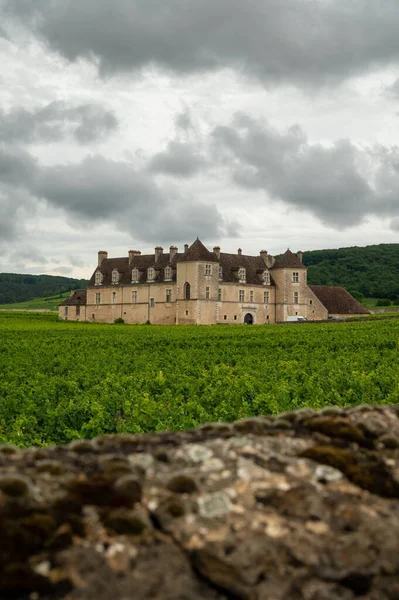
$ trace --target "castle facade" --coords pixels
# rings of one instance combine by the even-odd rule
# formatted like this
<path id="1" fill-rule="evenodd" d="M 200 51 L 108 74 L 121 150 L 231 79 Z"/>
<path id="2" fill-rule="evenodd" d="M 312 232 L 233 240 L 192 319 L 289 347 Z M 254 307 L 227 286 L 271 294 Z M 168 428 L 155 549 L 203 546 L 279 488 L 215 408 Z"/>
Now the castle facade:
<path id="1" fill-rule="evenodd" d="M 303 264 L 301 251 L 295 254 L 288 250 L 277 259 L 262 250 L 258 256 L 245 256 L 239 248 L 236 254 L 223 253 L 218 246 L 209 251 L 198 238 L 191 246 L 186 245 L 183 252 L 179 252 L 177 247 L 171 246 L 166 254 L 160 246 L 155 248 L 154 254 L 142 255 L 140 251 L 129 251 L 128 256 L 120 258 L 108 258 L 107 251 L 98 252 L 98 264 L 89 282 L 87 290 L 76 290 L 59 308 L 59 319 L 112 323 L 118 319 L 131 324 L 145 323 L 185 325 L 198 324 L 263 324 L 287 321 L 296 316 L 304 317 L 308 320 L 326 320 L 330 314 L 350 316 L 369 312 L 342 288 L 307 285 L 307 267 Z M 334 311 L 334 307 L 341 303 L 341 308 Z"/>

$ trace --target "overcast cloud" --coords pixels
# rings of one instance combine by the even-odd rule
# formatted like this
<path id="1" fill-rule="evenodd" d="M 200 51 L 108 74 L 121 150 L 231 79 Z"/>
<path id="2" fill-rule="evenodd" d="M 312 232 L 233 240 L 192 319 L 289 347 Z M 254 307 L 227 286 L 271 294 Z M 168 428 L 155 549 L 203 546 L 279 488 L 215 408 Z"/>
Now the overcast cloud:
<path id="1" fill-rule="evenodd" d="M 79 143 L 84 144 L 102 139 L 117 129 L 118 123 L 114 113 L 100 106 L 92 104 L 88 104 L 72 107 L 61 101 L 56 101 L 44 106 L 31 110 L 20 108 L 14 108 L 6 112 L 0 109 L 0 139 L 4 142 L 12 143 L 21 142 L 56 142 L 71 136 Z"/>
<path id="2" fill-rule="evenodd" d="M 295 249 L 398 241 L 399 226 L 399 35 L 399 5 L 397 0 L 83 0 L 0 0 L 0 269 L 74 273 L 78 278 L 90 275 L 98 248 L 105 248 L 112 255 L 126 254 L 129 246 L 148 251 L 158 244 L 184 244 L 200 236 L 209 247 L 217 243 L 230 252 L 242 245 L 246 252 L 258 252 L 262 246 L 277 254 L 290 245 Z"/>
<path id="3" fill-rule="evenodd" d="M 298 84 L 320 84 L 331 80 L 338 81 L 388 63 L 395 63 L 399 57 L 399 16 L 397 0 L 326 0 L 216 0 L 117 0 L 115 8 L 109 0 L 56 0 L 3 0 L 8 15 L 28 27 L 54 50 L 71 60 L 96 57 L 103 75 L 138 69 L 153 63 L 183 74 L 228 67 L 241 69 L 269 84 L 283 81 Z"/>

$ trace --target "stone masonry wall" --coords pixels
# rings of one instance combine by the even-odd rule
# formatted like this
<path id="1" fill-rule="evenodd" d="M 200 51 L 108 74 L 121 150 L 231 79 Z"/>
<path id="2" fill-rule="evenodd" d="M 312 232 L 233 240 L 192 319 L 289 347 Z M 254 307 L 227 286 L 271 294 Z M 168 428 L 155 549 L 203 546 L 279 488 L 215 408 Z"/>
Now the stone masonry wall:
<path id="1" fill-rule="evenodd" d="M 399 411 L 397 407 L 362 406 L 343 411 L 333 407 L 317 413 L 307 409 L 274 417 L 252 418 L 230 424 L 214 423 L 192 431 L 143 435 L 106 436 L 90 441 L 75 441 L 68 446 L 21 451 L 9 446 L 0 447 L 0 598 L 95 600 L 150 599 L 168 600 L 215 599 L 270 600 L 399 600 Z"/>

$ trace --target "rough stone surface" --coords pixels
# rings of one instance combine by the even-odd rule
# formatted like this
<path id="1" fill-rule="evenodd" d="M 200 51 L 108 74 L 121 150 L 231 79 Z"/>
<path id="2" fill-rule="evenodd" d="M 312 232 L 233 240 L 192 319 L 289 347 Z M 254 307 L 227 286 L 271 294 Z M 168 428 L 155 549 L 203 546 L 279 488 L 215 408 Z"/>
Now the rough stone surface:
<path id="1" fill-rule="evenodd" d="M 195 599 L 290 600 L 399 600 L 399 411 L 397 407 L 366 406 L 344 411 L 334 408 L 318 412 L 304 410 L 271 418 L 253 418 L 230 424 L 209 424 L 193 431 L 132 436 L 109 436 L 59 447 L 21 451 L 3 446 L 0 451 L 0 598 L 102 600 L 134 599 L 185 600 Z"/>

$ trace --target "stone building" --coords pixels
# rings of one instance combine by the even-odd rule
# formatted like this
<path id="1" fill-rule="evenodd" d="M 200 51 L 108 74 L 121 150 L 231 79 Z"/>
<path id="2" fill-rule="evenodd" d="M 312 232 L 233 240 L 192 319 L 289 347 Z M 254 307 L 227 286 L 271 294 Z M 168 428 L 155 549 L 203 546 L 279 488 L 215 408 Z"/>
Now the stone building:
<path id="1" fill-rule="evenodd" d="M 142 255 L 140 251 L 129 251 L 128 256 L 120 258 L 108 258 L 107 252 L 98 252 L 98 264 L 90 280 L 87 290 L 76 290 L 59 308 L 60 319 L 111 323 L 120 318 L 129 323 L 178 324 L 182 325 L 223 323 L 228 324 L 263 324 L 287 321 L 288 317 L 301 316 L 311 320 L 325 320 L 331 312 L 329 305 L 339 306 L 333 298 L 346 296 L 345 314 L 360 314 L 369 312 L 342 288 L 307 286 L 307 269 L 302 260 L 302 252 L 295 254 L 288 250 L 277 259 L 262 250 L 258 256 L 243 255 L 241 248 L 234 254 L 221 252 L 220 247 L 214 247 L 211 253 L 198 238 L 191 246 L 185 245 L 183 252 L 179 252 L 177 247 L 171 246 L 166 254 L 161 247 L 156 247 L 153 255 Z"/>

